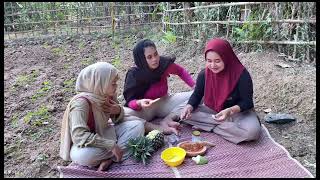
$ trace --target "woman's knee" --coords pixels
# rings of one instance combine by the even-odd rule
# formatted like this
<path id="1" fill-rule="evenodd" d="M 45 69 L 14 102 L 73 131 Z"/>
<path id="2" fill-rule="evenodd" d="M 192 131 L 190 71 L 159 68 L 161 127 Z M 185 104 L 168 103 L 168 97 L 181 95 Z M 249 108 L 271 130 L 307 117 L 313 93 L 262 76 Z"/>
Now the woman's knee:
<path id="1" fill-rule="evenodd" d="M 137 120 L 134 120 L 126 122 L 127 124 L 128 130 L 129 130 L 134 134 L 141 135 L 139 134 L 144 134 L 145 129 L 144 126 L 145 122 L 143 121 Z"/>
<path id="2" fill-rule="evenodd" d="M 142 121 L 136 120 L 137 121 L 132 121 L 133 125 L 135 129 L 135 131 L 143 132 L 142 135 L 144 133 L 145 127 L 144 129 L 144 124 L 146 124 Z"/>
<path id="3" fill-rule="evenodd" d="M 261 125 L 259 120 L 258 117 L 255 112 L 251 111 L 248 111 L 243 113 L 243 117 L 242 122 L 240 126 L 241 128 L 246 130 L 245 137 L 247 141 L 253 140 L 257 140 L 259 138 L 261 130 Z"/>
<path id="4" fill-rule="evenodd" d="M 91 147 L 82 147 L 84 148 L 73 147 L 70 153 L 70 157 L 72 161 L 76 163 L 81 165 L 93 167 L 99 165 L 103 157 L 99 157 L 99 153 L 100 154 L 104 153 L 102 152 L 103 150 L 99 148 Z M 106 152 L 105 152 L 106 154 L 108 153 Z"/>
<path id="5" fill-rule="evenodd" d="M 125 160 L 128 154 L 127 148 L 126 146 L 129 140 L 136 137 L 143 136 L 145 131 L 144 124 L 144 122 L 137 120 L 133 120 L 135 121 L 130 121 L 124 122 L 124 124 L 120 127 L 118 127 L 118 133 L 117 131 L 118 137 L 117 144 L 120 148 L 124 150 L 124 158 Z"/>
<path id="6" fill-rule="evenodd" d="M 260 126 L 256 126 L 249 128 L 251 129 L 248 129 L 246 134 L 246 138 L 248 141 L 253 140 L 257 140 L 259 138 L 261 130 L 261 126 L 259 125 Z"/>

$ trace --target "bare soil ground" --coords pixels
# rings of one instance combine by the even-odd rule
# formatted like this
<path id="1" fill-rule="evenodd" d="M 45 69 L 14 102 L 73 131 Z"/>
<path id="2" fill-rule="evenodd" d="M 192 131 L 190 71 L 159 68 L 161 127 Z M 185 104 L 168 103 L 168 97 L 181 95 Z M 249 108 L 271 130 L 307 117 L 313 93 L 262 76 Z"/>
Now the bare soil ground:
<path id="1" fill-rule="evenodd" d="M 4 95 L 5 99 L 4 114 L 4 177 L 59 177 L 59 173 L 55 168 L 59 165 L 68 165 L 58 156 L 60 139 L 60 125 L 64 110 L 71 97 L 75 94 L 75 81 L 81 69 L 94 62 L 103 61 L 114 63 L 121 73 L 119 88 L 119 99 L 123 102 L 122 92 L 125 74 L 128 68 L 133 65 L 132 48 L 137 40 L 132 34 L 129 38 L 123 37 L 114 44 L 112 38 L 104 36 L 85 36 L 23 40 L 17 41 L 6 41 L 4 52 Z M 272 137 L 289 151 L 292 157 L 296 159 L 316 177 L 316 68 L 311 65 L 286 62 L 292 68 L 282 68 L 275 65 L 280 62 L 284 62 L 275 51 L 244 53 L 237 51 L 238 57 L 252 75 L 254 86 L 254 103 L 262 122 L 268 129 Z M 204 59 L 202 53 L 196 50 L 196 44 L 191 43 L 183 45 L 179 43 L 169 45 L 155 40 L 158 38 L 155 33 L 149 32 L 146 36 L 156 41 L 160 54 L 175 54 L 177 58 L 176 62 L 185 67 L 195 79 L 198 73 L 204 66 Z M 291 123 L 281 125 L 264 123 L 263 117 L 266 115 L 263 110 L 271 107 L 272 112 L 282 112 L 290 114 L 296 117 L 296 121 Z M 172 76 L 169 80 L 169 88 L 171 93 L 189 90 L 188 86 L 177 77 Z"/>

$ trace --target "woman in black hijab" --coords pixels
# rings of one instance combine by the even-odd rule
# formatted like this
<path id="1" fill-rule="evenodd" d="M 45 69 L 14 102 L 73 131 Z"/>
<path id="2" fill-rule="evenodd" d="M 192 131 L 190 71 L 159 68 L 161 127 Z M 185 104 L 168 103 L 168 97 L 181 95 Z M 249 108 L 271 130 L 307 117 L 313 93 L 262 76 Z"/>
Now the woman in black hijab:
<path id="1" fill-rule="evenodd" d="M 167 78 L 171 75 L 177 75 L 188 85 L 192 88 L 194 88 L 195 83 L 190 74 L 182 67 L 174 62 L 176 57 L 168 57 L 160 56 L 153 41 L 145 39 L 137 43 L 133 50 L 134 61 L 136 66 L 129 69 L 126 75 L 123 94 L 126 101 L 125 104 L 125 111 L 128 116 L 135 116 L 150 121 L 157 117 L 166 119 L 161 122 L 159 126 L 148 122 L 145 124 L 146 132 L 156 129 L 162 130 L 163 132 L 168 134 L 173 133 L 179 134 L 177 128 L 179 123 L 172 121 L 173 116 L 175 114 L 175 108 L 182 103 L 184 103 L 190 96 L 192 92 L 185 92 L 168 95 L 168 85 Z"/>

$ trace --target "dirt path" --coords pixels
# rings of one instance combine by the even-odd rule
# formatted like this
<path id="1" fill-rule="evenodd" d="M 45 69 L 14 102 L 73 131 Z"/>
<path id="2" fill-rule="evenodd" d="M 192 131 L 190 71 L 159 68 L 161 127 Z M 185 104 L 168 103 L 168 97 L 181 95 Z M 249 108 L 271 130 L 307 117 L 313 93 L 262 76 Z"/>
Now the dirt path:
<path id="1" fill-rule="evenodd" d="M 74 38 L 59 38 L 40 40 L 33 40 L 5 43 L 4 56 L 4 95 L 5 99 L 4 118 L 5 122 L 4 137 L 4 177 L 60 177 L 55 169 L 56 165 L 67 165 L 58 157 L 60 134 L 60 122 L 67 103 L 74 93 L 75 80 L 80 70 L 89 64 L 99 61 L 106 61 L 115 64 L 122 73 L 120 78 L 119 89 L 120 100 L 123 100 L 122 89 L 126 70 L 133 64 L 132 55 L 132 48 L 135 40 L 131 38 L 123 38 L 118 45 L 113 44 L 111 38 L 91 36 Z M 273 52 L 266 52 L 262 53 L 256 53 L 238 54 L 241 60 L 253 77 L 254 87 L 255 107 L 263 120 L 264 114 L 263 109 L 270 108 L 275 112 L 285 112 L 295 116 L 297 121 L 289 124 L 281 125 L 268 124 L 261 120 L 269 130 L 272 137 L 289 151 L 291 155 L 304 165 L 312 174 L 316 177 L 316 136 L 316 75 L 314 66 L 303 66 L 288 63 L 294 67 L 284 69 L 274 65 L 279 62 L 284 62 Z M 193 45 L 185 46 L 174 45 L 166 46 L 162 43 L 157 42 L 160 53 L 176 53 L 178 63 L 185 67 L 195 77 L 204 64 L 203 55 L 196 55 Z M 178 77 L 170 77 L 169 82 L 170 92 L 177 92 L 190 89 Z"/>

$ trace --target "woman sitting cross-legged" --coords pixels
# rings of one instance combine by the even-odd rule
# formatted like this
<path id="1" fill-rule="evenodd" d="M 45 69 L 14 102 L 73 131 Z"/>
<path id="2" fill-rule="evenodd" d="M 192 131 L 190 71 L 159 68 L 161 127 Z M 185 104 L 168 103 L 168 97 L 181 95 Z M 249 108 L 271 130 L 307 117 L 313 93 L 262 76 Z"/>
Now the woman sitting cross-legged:
<path id="1" fill-rule="evenodd" d="M 195 128 L 207 131 L 211 131 L 236 144 L 245 141 L 256 140 L 259 136 L 261 127 L 260 122 L 254 110 L 253 99 L 253 86 L 251 77 L 249 73 L 239 60 L 233 51 L 231 46 L 228 41 L 220 39 L 212 39 L 207 43 L 205 51 L 205 57 L 206 63 L 205 68 L 198 75 L 195 89 L 188 102 L 182 110 L 180 117 L 185 122 L 192 125 Z M 199 105 L 202 100 L 204 97 L 204 104 Z"/>
<path id="2" fill-rule="evenodd" d="M 125 118 L 130 119 L 131 116 L 139 117 L 146 120 L 145 127 L 146 132 L 156 129 L 163 131 L 165 134 L 169 134 L 173 133 L 178 134 L 179 123 L 172 120 L 172 113 L 178 105 L 186 101 L 191 95 L 192 91 L 173 94 L 169 95 L 168 92 L 168 85 L 167 78 L 171 75 L 178 75 L 189 87 L 193 88 L 195 84 L 190 74 L 182 67 L 174 62 L 175 58 L 160 56 L 154 43 L 148 38 L 137 43 L 133 50 L 134 60 L 136 66 L 129 69 L 126 75 L 124 87 L 124 97 L 126 101 L 125 108 Z M 151 122 L 155 118 L 164 118 L 159 125 L 157 125 Z M 156 101 L 159 97 L 160 99 Z"/>
<path id="3" fill-rule="evenodd" d="M 118 70 L 110 64 L 105 62 L 98 62 L 83 69 L 78 76 L 76 83 L 76 91 L 80 92 L 72 98 L 69 103 L 64 114 L 62 124 L 61 133 L 60 156 L 66 161 L 71 160 L 78 164 L 91 167 L 98 167 L 98 171 L 106 170 L 113 162 L 119 162 L 129 157 L 129 153 L 126 149 L 126 144 L 130 138 L 134 138 L 139 136 L 144 135 L 144 124 L 137 118 L 127 122 L 123 121 L 124 117 L 124 110 L 118 103 L 116 96 L 118 76 Z"/>

